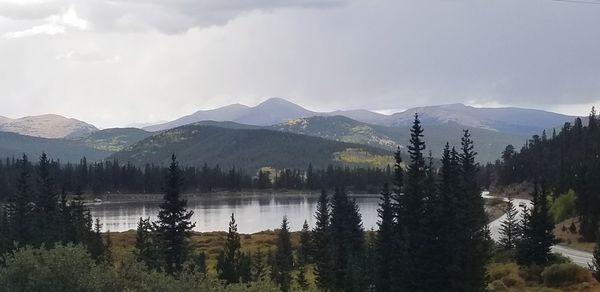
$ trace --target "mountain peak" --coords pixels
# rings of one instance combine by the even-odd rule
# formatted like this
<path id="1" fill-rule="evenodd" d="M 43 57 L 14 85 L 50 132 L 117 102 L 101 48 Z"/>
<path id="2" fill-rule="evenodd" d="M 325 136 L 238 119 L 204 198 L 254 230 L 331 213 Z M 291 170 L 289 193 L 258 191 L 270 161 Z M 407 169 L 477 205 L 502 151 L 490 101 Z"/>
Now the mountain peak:
<path id="1" fill-rule="evenodd" d="M 14 119 L 0 119 L 0 131 L 11 132 L 31 136 L 49 138 L 61 138 L 85 135 L 98 130 L 95 126 L 73 118 L 68 118 L 60 115 L 52 114 L 42 114 L 44 115 L 30 116 Z"/>
<path id="2" fill-rule="evenodd" d="M 271 97 L 257 105 L 256 107 L 273 106 L 289 106 L 302 107 L 298 105 L 285 99 L 277 97 Z"/>

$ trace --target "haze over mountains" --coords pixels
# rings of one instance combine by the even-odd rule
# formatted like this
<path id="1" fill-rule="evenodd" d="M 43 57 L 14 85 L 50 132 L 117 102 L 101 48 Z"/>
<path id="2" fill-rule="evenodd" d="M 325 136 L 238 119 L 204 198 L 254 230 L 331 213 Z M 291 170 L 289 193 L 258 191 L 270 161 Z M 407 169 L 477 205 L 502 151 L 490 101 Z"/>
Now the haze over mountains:
<path id="1" fill-rule="evenodd" d="M 280 98 L 271 98 L 253 107 L 237 104 L 210 110 L 202 110 L 169 122 L 154 125 L 143 128 L 119 128 L 99 130 L 94 126 L 85 122 L 56 115 L 46 115 L 12 119 L 0 117 L 0 156 L 14 156 L 24 152 L 35 156 L 44 151 L 64 161 L 75 161 L 84 156 L 91 160 L 101 160 L 109 157 L 122 159 L 139 164 L 150 162 L 160 163 L 169 158 L 165 153 L 179 152 L 187 163 L 223 163 L 233 165 L 234 156 L 241 159 L 237 166 L 257 167 L 262 155 L 265 160 L 272 161 L 281 166 L 285 160 L 294 161 L 294 165 L 306 162 L 294 159 L 294 154 L 284 149 L 291 139 L 299 143 L 309 143 L 314 151 L 319 151 L 319 146 L 326 147 L 327 159 L 315 156 L 313 162 L 319 164 L 342 160 L 334 157 L 334 153 L 341 153 L 344 147 L 361 148 L 371 155 L 375 153 L 373 149 L 381 149 L 386 153 L 407 144 L 409 139 L 409 128 L 414 118 L 414 114 L 418 112 L 425 129 L 425 140 L 434 157 L 438 157 L 446 140 L 455 146 L 459 144 L 463 129 L 471 130 L 480 162 L 495 161 L 508 143 L 520 148 L 531 135 L 573 121 L 574 117 L 545 111 L 515 108 L 479 108 L 457 104 L 421 107 L 389 115 L 361 109 L 329 112 L 315 112 Z M 235 155 L 228 155 L 215 149 L 230 149 Z M 264 143 L 263 147 L 274 153 L 260 151 L 257 142 Z M 231 144 L 242 145 L 247 143 L 247 147 L 229 148 Z M 287 136 L 276 132 L 289 132 L 299 135 Z M 191 127 L 178 128 L 187 125 Z"/>

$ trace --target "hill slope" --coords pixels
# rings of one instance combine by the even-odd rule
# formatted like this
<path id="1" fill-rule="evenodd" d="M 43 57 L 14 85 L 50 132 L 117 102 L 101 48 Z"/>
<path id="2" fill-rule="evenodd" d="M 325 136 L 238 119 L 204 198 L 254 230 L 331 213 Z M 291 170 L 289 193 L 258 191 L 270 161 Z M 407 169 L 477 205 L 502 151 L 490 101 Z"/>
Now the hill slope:
<path id="1" fill-rule="evenodd" d="M 82 136 L 98 130 L 95 126 L 76 119 L 68 118 L 59 115 L 47 114 L 48 115 L 31 116 L 15 119 L 9 119 L 4 117 L 0 118 L 0 131 L 7 132 L 11 132 L 31 136 L 49 138 L 60 138 Z"/>
<path id="2" fill-rule="evenodd" d="M 383 166 L 391 161 L 391 153 L 385 150 L 362 145 L 352 144 L 333 141 L 320 138 L 262 129 L 255 130 L 243 129 L 232 129 L 199 125 L 188 125 L 156 134 L 126 149 L 111 156 L 124 162 L 128 161 L 138 165 L 149 163 L 166 165 L 169 161 L 171 153 L 176 153 L 182 164 L 199 166 L 206 162 L 211 165 L 218 164 L 225 168 L 234 166 L 250 171 L 254 171 L 261 167 L 269 166 L 277 168 L 306 168 L 310 162 L 317 168 L 325 167 L 329 164 L 371 165 Z"/>
<path id="3" fill-rule="evenodd" d="M 403 149 L 409 143 L 410 135 L 410 126 L 401 126 L 391 127 L 368 124 L 341 116 L 324 117 L 319 116 L 307 118 L 297 119 L 270 127 L 277 130 L 319 137 L 346 142 L 364 144 L 393 151 L 399 146 Z M 459 147 L 463 129 L 469 129 L 474 140 L 479 161 L 485 162 L 497 159 L 507 144 L 519 145 L 525 142 L 526 137 L 518 135 L 511 135 L 483 129 L 462 126 L 452 123 L 438 125 L 424 125 L 425 140 L 434 157 L 439 157 L 446 142 Z"/>
<path id="4" fill-rule="evenodd" d="M 115 152 L 123 150 L 128 146 L 132 145 L 152 135 L 152 133 L 136 128 L 111 128 L 97 131 L 83 137 L 72 138 L 72 140 L 79 142 L 93 148 L 104 151 Z"/>
<path id="5" fill-rule="evenodd" d="M 90 161 L 100 160 L 110 155 L 110 152 L 95 149 L 79 142 L 63 139 L 53 139 L 36 137 L 21 135 L 16 133 L 4 132 L 0 132 L 0 157 L 5 157 L 20 156 L 24 153 L 28 155 L 31 160 L 35 160 L 43 152 L 47 153 L 50 158 L 55 159 L 59 159 L 63 162 L 78 162 L 82 157 L 86 157 Z"/>

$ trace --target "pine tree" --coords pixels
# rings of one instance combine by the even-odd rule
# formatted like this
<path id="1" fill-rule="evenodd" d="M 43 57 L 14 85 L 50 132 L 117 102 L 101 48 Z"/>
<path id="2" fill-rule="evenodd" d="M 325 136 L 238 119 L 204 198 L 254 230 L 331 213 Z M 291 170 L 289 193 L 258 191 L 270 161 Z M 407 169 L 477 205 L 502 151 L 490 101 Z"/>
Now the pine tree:
<path id="1" fill-rule="evenodd" d="M 317 204 L 317 210 L 315 216 L 316 222 L 313 231 L 313 244 L 314 250 L 315 272 L 316 282 L 318 287 L 323 290 L 332 290 L 331 260 L 330 255 L 330 219 L 329 200 L 326 192 L 323 190 L 320 195 Z"/>
<path id="2" fill-rule="evenodd" d="M 515 248 L 520 234 L 518 218 L 517 219 L 518 212 L 514 205 L 514 201 L 512 197 L 509 197 L 508 201 L 504 210 L 504 213 L 506 217 L 501 223 L 499 231 L 500 235 L 499 242 L 500 247 L 505 250 L 510 250 Z"/>
<path id="3" fill-rule="evenodd" d="M 461 148 L 459 156 L 460 172 L 460 188 L 465 214 L 465 223 L 464 243 L 466 248 L 465 267 L 465 291 L 480 291 L 485 287 L 486 275 L 486 265 L 490 258 L 491 246 L 491 242 L 483 200 L 480 193 L 480 189 L 477 183 L 477 177 L 478 165 L 475 161 L 476 153 L 468 130 L 465 130 L 461 142 Z"/>
<path id="4" fill-rule="evenodd" d="M 426 214 L 427 208 L 426 204 L 428 196 L 427 191 L 428 187 L 426 183 L 427 177 L 427 168 L 423 152 L 425 149 L 425 144 L 423 140 L 423 131 L 417 114 L 415 114 L 413 125 L 411 129 L 411 138 L 408 146 L 410 158 L 410 164 L 408 165 L 406 186 L 404 192 L 404 216 L 398 223 L 405 226 L 405 243 L 407 254 L 407 263 L 410 268 L 405 270 L 407 289 L 412 291 L 421 290 L 426 290 L 430 279 L 427 265 L 428 261 L 427 246 L 430 242 L 426 233 L 427 229 Z"/>
<path id="5" fill-rule="evenodd" d="M 553 233 L 554 227 L 554 223 L 552 218 L 549 213 L 547 198 L 543 187 L 540 193 L 537 182 L 534 183 L 533 204 L 533 208 L 529 211 L 525 210 L 521 228 L 522 230 L 522 236 L 517 245 L 517 262 L 526 265 L 534 264 L 542 265 L 548 262 L 551 252 L 551 247 L 555 242 L 555 238 Z"/>
<path id="6" fill-rule="evenodd" d="M 9 198 L 6 213 L 11 236 L 13 241 L 20 246 L 24 246 L 31 243 L 33 230 L 32 229 L 31 215 L 33 211 L 32 196 L 33 191 L 31 185 L 31 166 L 26 155 L 23 155 L 22 159 L 18 161 L 20 173 L 17 182 L 16 191 Z"/>
<path id="7" fill-rule="evenodd" d="M 267 267 L 265 263 L 265 257 L 262 252 L 259 248 L 255 253 L 253 257 L 252 264 L 253 262 L 252 273 L 252 280 L 256 282 L 257 282 L 265 280 L 265 278 L 267 274 Z"/>
<path id="8" fill-rule="evenodd" d="M 361 217 L 358 207 L 355 201 L 349 199 L 343 188 L 337 188 L 332 199 L 330 233 L 330 249 L 331 261 L 332 283 L 333 290 L 350 291 L 362 291 L 366 288 L 365 277 L 365 248 L 364 231 L 362 226 Z"/>
<path id="9" fill-rule="evenodd" d="M 148 267 L 152 269 L 156 269 L 160 268 L 160 260 L 159 255 L 157 249 L 157 244 L 155 236 L 153 233 L 153 227 L 149 217 L 145 219 L 140 217 L 137 227 L 136 235 L 135 248 L 135 252 L 134 252 L 136 260 L 142 262 Z"/>
<path id="10" fill-rule="evenodd" d="M 182 178 L 176 157 L 172 154 L 171 163 L 166 178 L 165 192 L 158 216 L 158 222 L 154 223 L 156 232 L 160 237 L 162 245 L 160 253 L 164 255 L 164 270 L 170 274 L 176 274 L 180 272 L 189 252 L 188 242 L 192 230 L 195 225 L 190 220 L 194 212 L 186 210 L 187 201 L 181 198 L 180 193 Z"/>
<path id="11" fill-rule="evenodd" d="M 239 282 L 239 276 L 238 269 L 241 256 L 240 247 L 241 249 L 240 237 L 237 231 L 237 223 L 236 225 L 234 214 L 232 213 L 227 236 L 224 249 L 220 253 L 217 259 L 217 268 L 218 278 L 226 283 L 235 283 Z"/>
<path id="12" fill-rule="evenodd" d="M 109 264 L 111 264 L 113 263 L 112 244 L 111 234 L 109 230 L 107 230 L 105 237 L 106 235 L 106 237 L 104 245 L 104 252 L 103 261 Z"/>
<path id="13" fill-rule="evenodd" d="M 300 266 L 296 280 L 296 281 L 298 285 L 302 290 L 306 290 L 309 288 L 309 284 L 307 279 L 306 278 L 306 270 L 305 266 Z"/>
<path id="14" fill-rule="evenodd" d="M 394 248 L 394 215 L 391 198 L 391 192 L 387 183 L 385 183 L 382 189 L 378 212 L 378 216 L 379 218 L 377 235 L 375 241 L 375 261 L 376 267 L 375 277 L 376 275 L 375 283 L 376 291 L 391 291 L 392 281 L 392 258 L 390 258 L 390 253 Z"/>
<path id="15" fill-rule="evenodd" d="M 279 285 L 281 290 L 285 292 L 290 291 L 291 285 L 291 274 L 293 267 L 293 259 L 291 243 L 288 222 L 287 217 L 284 216 L 277 240 L 277 250 L 275 254 L 275 261 L 272 270 L 272 276 L 274 281 Z"/>
<path id="16" fill-rule="evenodd" d="M 45 243 L 49 245 L 60 240 L 60 236 L 58 220 L 59 216 L 58 207 L 58 194 L 53 176 L 51 173 L 51 163 L 46 154 L 42 152 L 37 169 L 37 185 L 36 195 L 33 200 L 34 206 L 33 214 L 34 226 L 36 237 L 36 246 Z"/>
<path id="17" fill-rule="evenodd" d="M 404 180 L 403 165 L 400 148 L 399 146 L 394 155 L 395 164 L 394 162 L 393 186 L 392 203 L 393 215 L 395 220 L 394 225 L 392 247 L 389 255 L 391 258 L 391 286 L 394 291 L 406 291 L 408 284 L 407 280 L 409 267 L 407 248 L 407 233 L 405 221 L 406 215 L 406 198 L 404 194 Z"/>
<path id="18" fill-rule="evenodd" d="M 298 252 L 298 262 L 300 266 L 303 266 L 309 262 L 312 250 L 311 245 L 311 235 L 310 231 L 309 226 L 306 219 L 303 224 L 302 230 L 300 232 L 300 244 Z"/>

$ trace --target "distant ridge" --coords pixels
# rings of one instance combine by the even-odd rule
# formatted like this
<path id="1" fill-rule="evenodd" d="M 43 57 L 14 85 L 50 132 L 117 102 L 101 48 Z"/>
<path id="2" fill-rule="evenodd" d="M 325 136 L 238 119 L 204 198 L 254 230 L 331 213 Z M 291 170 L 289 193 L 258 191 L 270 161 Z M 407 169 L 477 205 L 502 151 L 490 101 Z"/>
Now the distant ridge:
<path id="1" fill-rule="evenodd" d="M 464 127 L 481 129 L 516 135 L 527 136 L 538 133 L 545 129 L 549 129 L 573 120 L 576 117 L 539 110 L 509 107 L 503 108 L 478 108 L 458 103 L 453 104 L 419 107 L 408 109 L 402 112 L 386 115 L 363 109 L 326 112 L 315 112 L 281 98 L 270 98 L 254 107 L 237 104 L 227 106 L 211 110 L 199 111 L 195 113 L 170 122 L 143 128 L 149 131 L 159 131 L 206 120 L 221 121 L 228 121 L 257 126 L 269 126 L 283 123 L 290 120 L 318 116 L 344 116 L 362 122 L 375 125 L 395 127 L 401 127 L 411 124 L 415 113 L 419 113 L 423 125 L 435 125 L 454 124 Z"/>
<path id="2" fill-rule="evenodd" d="M 35 137 L 52 138 L 61 138 L 83 136 L 98 130 L 95 126 L 73 118 L 67 118 L 63 116 L 52 114 L 44 114 L 46 115 L 30 116 L 16 119 L 12 119 L 4 117 L 0 117 L 0 131 L 16 133 Z"/>

